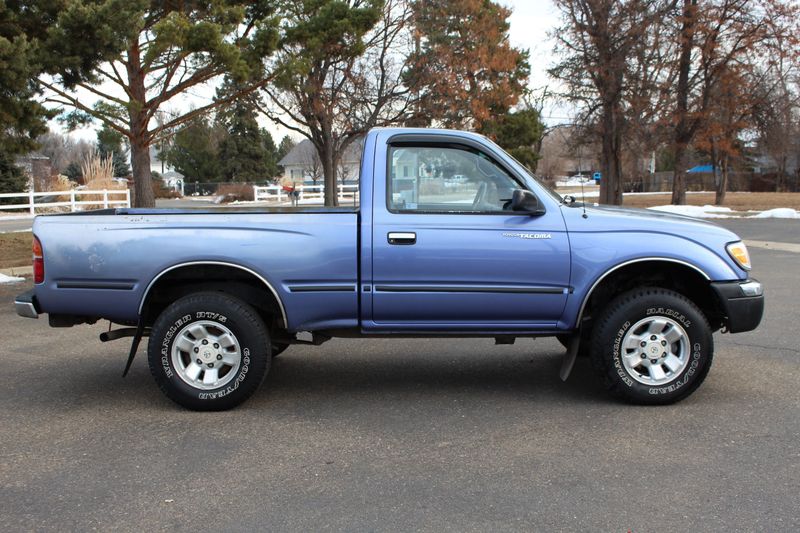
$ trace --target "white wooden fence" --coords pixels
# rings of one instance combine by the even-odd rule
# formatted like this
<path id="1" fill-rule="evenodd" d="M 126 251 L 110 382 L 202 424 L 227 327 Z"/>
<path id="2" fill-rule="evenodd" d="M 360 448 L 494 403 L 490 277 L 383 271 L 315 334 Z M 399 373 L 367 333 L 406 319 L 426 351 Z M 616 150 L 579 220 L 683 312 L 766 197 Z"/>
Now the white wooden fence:
<path id="1" fill-rule="evenodd" d="M 258 202 L 287 202 L 291 200 L 287 192 L 280 185 L 272 185 L 268 186 L 254 186 L 254 200 Z M 304 203 L 303 200 L 319 200 L 321 204 L 324 200 L 324 185 L 301 185 L 295 189 L 300 192 L 300 201 Z M 340 202 L 357 204 L 359 197 L 358 185 L 342 185 L 341 183 L 338 187 L 338 194 Z"/>
<path id="2" fill-rule="evenodd" d="M 27 200 L 28 203 L 0 204 L 0 211 L 19 209 L 27 209 L 32 216 L 37 208 L 70 207 L 71 212 L 77 211 L 83 206 L 101 206 L 105 208 L 114 207 L 130 207 L 130 193 L 129 189 L 115 190 L 107 190 L 80 190 L 13 193 L 0 193 L 0 199 L 9 198 L 18 198 L 22 200 Z M 35 202 L 36 197 L 69 197 L 69 201 L 43 202 Z M 91 195 L 100 196 L 102 199 L 80 200 L 80 198 Z"/>

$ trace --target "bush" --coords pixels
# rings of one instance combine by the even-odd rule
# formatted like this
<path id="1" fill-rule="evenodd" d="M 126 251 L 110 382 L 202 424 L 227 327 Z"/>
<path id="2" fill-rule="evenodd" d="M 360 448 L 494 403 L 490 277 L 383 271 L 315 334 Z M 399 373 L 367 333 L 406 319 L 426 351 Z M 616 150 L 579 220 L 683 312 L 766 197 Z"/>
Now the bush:
<path id="1" fill-rule="evenodd" d="M 218 185 L 217 194 L 223 198 L 222 203 L 228 203 L 236 201 L 254 201 L 254 190 L 252 185 L 243 183 L 225 183 Z"/>
<path id="2" fill-rule="evenodd" d="M 169 187 L 165 186 L 163 182 L 159 179 L 153 179 L 152 183 L 154 194 L 155 199 L 170 199 L 181 198 L 180 190 L 179 192 Z"/>

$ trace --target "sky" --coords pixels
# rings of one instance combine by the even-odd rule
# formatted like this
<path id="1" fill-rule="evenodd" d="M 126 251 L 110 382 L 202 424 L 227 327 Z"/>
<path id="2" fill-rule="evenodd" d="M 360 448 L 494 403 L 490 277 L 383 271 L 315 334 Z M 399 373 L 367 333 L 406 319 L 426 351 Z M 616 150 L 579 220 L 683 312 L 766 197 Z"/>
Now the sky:
<path id="1" fill-rule="evenodd" d="M 528 86 L 534 90 L 546 87 L 553 89 L 555 82 L 547 76 L 547 70 L 553 62 L 552 56 L 553 42 L 549 35 L 559 24 L 557 10 L 551 0 L 494 0 L 512 9 L 509 34 L 511 43 L 514 47 L 530 50 L 531 73 Z M 195 88 L 178 106 L 195 107 L 209 103 L 214 93 L 213 87 Z M 544 122 L 550 125 L 567 121 L 566 112 L 562 109 L 546 107 L 543 111 Z M 296 138 L 298 134 L 292 133 L 264 118 L 261 123 L 272 135 L 276 143 L 287 133 Z M 91 142 L 96 140 L 96 129 L 91 127 L 77 130 L 72 135 Z M 91 93 L 84 91 L 80 96 L 89 101 L 93 100 Z M 59 123 L 54 120 L 50 124 L 51 129 L 62 130 Z"/>

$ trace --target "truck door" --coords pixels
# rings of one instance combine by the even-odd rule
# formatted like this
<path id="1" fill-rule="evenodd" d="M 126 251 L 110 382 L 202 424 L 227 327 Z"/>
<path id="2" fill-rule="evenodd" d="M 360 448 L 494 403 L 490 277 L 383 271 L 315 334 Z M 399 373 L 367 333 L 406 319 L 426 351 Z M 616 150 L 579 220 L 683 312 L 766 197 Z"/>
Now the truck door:
<path id="1" fill-rule="evenodd" d="M 569 291 L 570 253 L 565 224 L 557 202 L 548 197 L 546 213 L 539 216 L 518 214 L 509 209 L 513 189 L 527 188 L 524 179 L 490 147 L 456 137 L 437 141 L 435 135 L 422 136 L 396 135 L 384 146 L 385 156 L 376 152 L 373 204 L 372 259 L 372 321 L 364 324 L 365 329 L 396 331 L 532 331 L 553 329 L 562 314 Z"/>

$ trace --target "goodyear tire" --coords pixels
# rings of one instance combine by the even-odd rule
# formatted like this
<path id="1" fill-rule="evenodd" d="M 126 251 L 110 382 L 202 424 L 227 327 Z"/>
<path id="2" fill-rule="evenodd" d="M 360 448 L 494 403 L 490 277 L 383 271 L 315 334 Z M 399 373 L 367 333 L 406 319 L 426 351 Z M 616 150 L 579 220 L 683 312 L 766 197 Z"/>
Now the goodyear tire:
<path id="1" fill-rule="evenodd" d="M 150 370 L 158 385 L 168 398 L 189 409 L 203 411 L 225 410 L 237 406 L 253 394 L 262 382 L 269 368 L 271 356 L 268 331 L 256 311 L 242 300 L 219 292 L 204 292 L 190 295 L 177 300 L 164 310 L 153 325 L 148 346 L 148 358 Z"/>
<path id="2" fill-rule="evenodd" d="M 624 293 L 611 302 L 598 319 L 592 333 L 591 361 L 611 393 L 629 402 L 639 404 L 667 404 L 679 401 L 693 393 L 706 377 L 713 359 L 713 337 L 707 319 L 697 306 L 681 294 L 662 288 L 641 288 Z"/>

